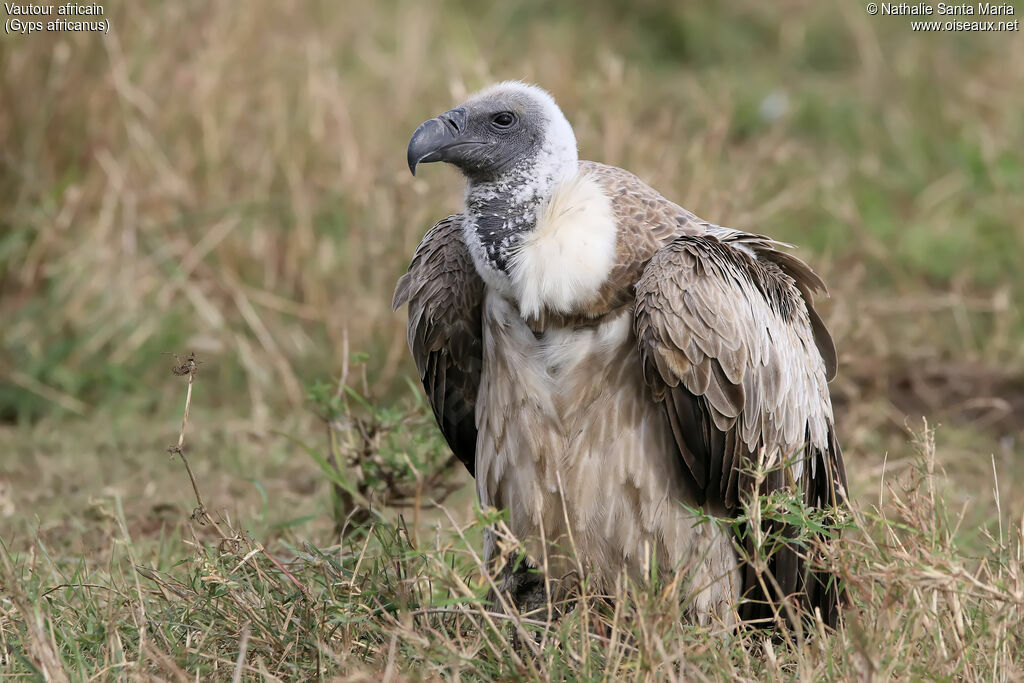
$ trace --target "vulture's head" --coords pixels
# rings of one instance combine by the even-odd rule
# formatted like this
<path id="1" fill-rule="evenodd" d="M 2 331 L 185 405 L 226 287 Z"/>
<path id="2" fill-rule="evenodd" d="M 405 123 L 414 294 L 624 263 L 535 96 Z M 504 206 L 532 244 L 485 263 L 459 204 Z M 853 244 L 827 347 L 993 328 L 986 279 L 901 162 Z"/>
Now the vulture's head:
<path id="1" fill-rule="evenodd" d="M 460 169 L 471 182 L 488 182 L 518 171 L 554 178 L 574 170 L 577 160 L 576 140 L 570 125 L 552 97 L 540 88 L 520 82 L 505 82 L 490 87 L 474 95 L 461 105 L 421 124 L 414 133 L 408 146 L 408 165 L 414 175 L 419 164 L 440 161 L 452 164 Z"/>

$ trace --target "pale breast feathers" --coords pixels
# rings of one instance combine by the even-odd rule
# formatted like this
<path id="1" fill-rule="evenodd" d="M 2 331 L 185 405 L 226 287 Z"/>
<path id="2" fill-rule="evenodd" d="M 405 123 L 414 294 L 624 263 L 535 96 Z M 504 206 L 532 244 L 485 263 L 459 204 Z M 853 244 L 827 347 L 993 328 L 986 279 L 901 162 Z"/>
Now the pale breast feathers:
<path id="1" fill-rule="evenodd" d="M 546 311 L 558 314 L 570 314 L 594 301 L 615 264 L 617 224 L 609 198 L 600 186 L 584 169 L 557 185 L 549 201 L 539 209 L 535 229 L 527 234 L 512 256 L 510 275 L 522 315 L 526 318 L 537 318 Z"/>

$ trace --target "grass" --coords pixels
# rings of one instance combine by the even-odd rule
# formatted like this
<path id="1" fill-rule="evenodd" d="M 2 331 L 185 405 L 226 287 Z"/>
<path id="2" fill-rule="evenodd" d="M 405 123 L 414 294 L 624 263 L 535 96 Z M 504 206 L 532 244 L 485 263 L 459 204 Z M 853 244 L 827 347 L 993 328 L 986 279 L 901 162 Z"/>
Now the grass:
<path id="1" fill-rule="evenodd" d="M 417 497 L 404 512 L 372 507 L 362 524 L 353 524 L 350 509 L 334 544 L 317 547 L 291 529 L 265 530 L 261 538 L 205 496 L 189 462 L 198 457 L 185 439 L 194 399 L 195 366 L 186 360 L 187 391 L 179 438 L 169 449 L 194 494 L 194 511 L 156 534 L 134 529 L 117 494 L 92 510 L 88 548 L 66 551 L 37 529 L 28 540 L 12 537 L 0 551 L 0 580 L 5 590 L 0 630 L 8 672 L 56 679 L 131 676 L 305 679 L 317 677 L 391 677 L 401 672 L 423 677 L 621 680 L 626 677 L 744 679 L 758 671 L 770 677 L 831 678 L 874 677 L 998 679 L 1019 676 L 1024 626 L 1023 538 L 1020 523 L 985 531 L 982 551 L 967 552 L 958 537 L 965 515 L 953 516 L 940 495 L 932 431 L 919 434 L 919 457 L 905 475 L 889 482 L 877 503 L 862 503 L 841 546 L 834 546 L 827 561 L 845 580 L 850 601 L 842 627 L 834 635 L 810 624 L 773 640 L 756 631 L 733 632 L 687 624 L 679 585 L 636 587 L 621 584 L 612 604 L 584 599 L 556 622 L 493 611 L 483 599 L 488 585 L 479 552 L 483 525 L 501 523 L 500 517 L 482 513 L 462 524 L 435 500 L 427 480 L 417 476 Z M 744 514 L 767 509 L 802 527 L 815 523 L 804 511 L 771 500 L 751 503 Z M 377 471 L 379 458 L 396 455 L 393 448 L 365 453 L 350 471 Z M 337 415 L 352 417 L 360 410 L 346 405 Z M 397 487 L 391 482 L 376 489 L 383 494 Z"/>
<path id="2" fill-rule="evenodd" d="M 281 4 L 257 0 L 244 10 L 198 3 L 105 5 L 112 33 L 0 37 L 0 317 L 0 672 L 25 677 L 199 677 L 622 678 L 902 678 L 1013 679 L 1022 677 L 1021 495 L 1024 392 L 1024 318 L 1021 311 L 1024 196 L 1024 47 L 1017 34 L 913 34 L 902 17 L 871 17 L 850 3 L 625 3 L 590 4 L 426 2 Z M 717 635 L 685 623 L 671 594 L 639 589 L 612 610 L 586 602 L 551 627 L 488 614 L 481 604 L 480 532 L 490 513 L 476 511 L 468 475 L 453 467 L 411 377 L 402 316 L 390 312 L 391 290 L 426 228 L 460 202 L 459 181 L 440 168 L 411 179 L 403 162 L 408 132 L 473 89 L 500 78 L 526 78 L 552 90 L 576 126 L 583 156 L 629 168 L 700 216 L 795 243 L 831 287 L 822 309 L 840 350 L 840 373 L 832 389 L 855 502 L 855 526 L 833 562 L 848 580 L 853 605 L 837 635 L 765 641 L 756 634 Z M 185 379 L 169 372 L 192 350 L 200 360 L 184 447 L 207 513 L 192 519 L 197 502 L 181 459 L 166 450 L 178 440 Z"/>

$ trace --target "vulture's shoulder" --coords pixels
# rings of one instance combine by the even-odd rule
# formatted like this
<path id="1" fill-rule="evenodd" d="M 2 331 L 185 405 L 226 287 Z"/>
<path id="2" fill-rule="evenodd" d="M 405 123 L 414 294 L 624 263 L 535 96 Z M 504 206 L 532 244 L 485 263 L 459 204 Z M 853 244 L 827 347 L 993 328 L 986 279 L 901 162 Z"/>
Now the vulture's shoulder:
<path id="1" fill-rule="evenodd" d="M 708 224 L 689 211 L 669 200 L 632 173 L 620 168 L 590 161 L 583 161 L 579 163 L 580 173 L 585 173 L 595 180 L 611 201 L 612 209 L 619 224 L 620 236 L 627 244 L 641 244 L 655 251 L 679 234 L 700 234 Z"/>
<path id="2" fill-rule="evenodd" d="M 832 379 L 836 370 L 836 353 L 830 336 L 813 306 L 813 293 L 827 293 L 823 281 L 806 263 L 786 251 L 790 246 L 763 236 L 725 228 L 706 221 L 666 198 L 635 175 L 621 168 L 583 160 L 579 165 L 580 171 L 595 180 L 609 198 L 617 225 L 616 263 L 605 285 L 604 301 L 615 301 L 624 297 L 627 292 L 631 295 L 646 270 L 653 271 L 648 277 L 672 277 L 665 269 L 671 269 L 689 254 L 697 254 L 695 263 L 703 269 L 718 267 L 718 273 L 739 276 L 738 280 L 719 280 L 718 285 L 751 286 L 788 321 L 801 325 L 801 315 L 825 362 L 827 379 Z M 648 268 L 658 252 L 665 252 L 653 267 Z M 740 293 L 732 291 L 734 298 Z"/>
<path id="3" fill-rule="evenodd" d="M 441 430 L 453 452 L 473 475 L 476 443 L 475 407 L 482 363 L 482 307 L 484 285 L 475 268 L 462 234 L 462 215 L 452 215 L 438 222 L 425 236 L 416 250 L 408 271 L 397 282 L 393 300 L 394 310 L 407 303 L 409 307 L 408 341 L 424 390 Z"/>
<path id="4" fill-rule="evenodd" d="M 595 319 L 612 311 L 633 304 L 633 289 L 644 268 L 653 255 L 679 234 L 698 231 L 699 220 L 691 213 L 666 199 L 632 173 L 616 167 L 590 161 L 580 161 L 579 173 L 594 181 L 608 199 L 616 227 L 616 240 L 614 264 L 605 281 L 588 307 L 581 312 L 580 319 Z"/>

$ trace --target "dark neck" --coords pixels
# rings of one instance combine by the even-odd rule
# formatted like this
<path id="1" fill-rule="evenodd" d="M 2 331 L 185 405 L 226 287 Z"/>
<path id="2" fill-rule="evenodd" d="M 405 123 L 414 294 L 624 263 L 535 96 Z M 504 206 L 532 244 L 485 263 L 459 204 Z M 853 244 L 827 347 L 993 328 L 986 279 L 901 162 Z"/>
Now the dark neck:
<path id="1" fill-rule="evenodd" d="M 488 261 L 494 268 L 507 274 L 508 259 L 523 237 L 535 228 L 537 209 L 549 199 L 559 179 L 538 171 L 535 166 L 525 166 L 512 169 L 494 179 L 468 181 L 466 197 L 466 213 L 472 219 L 475 231 Z"/>

